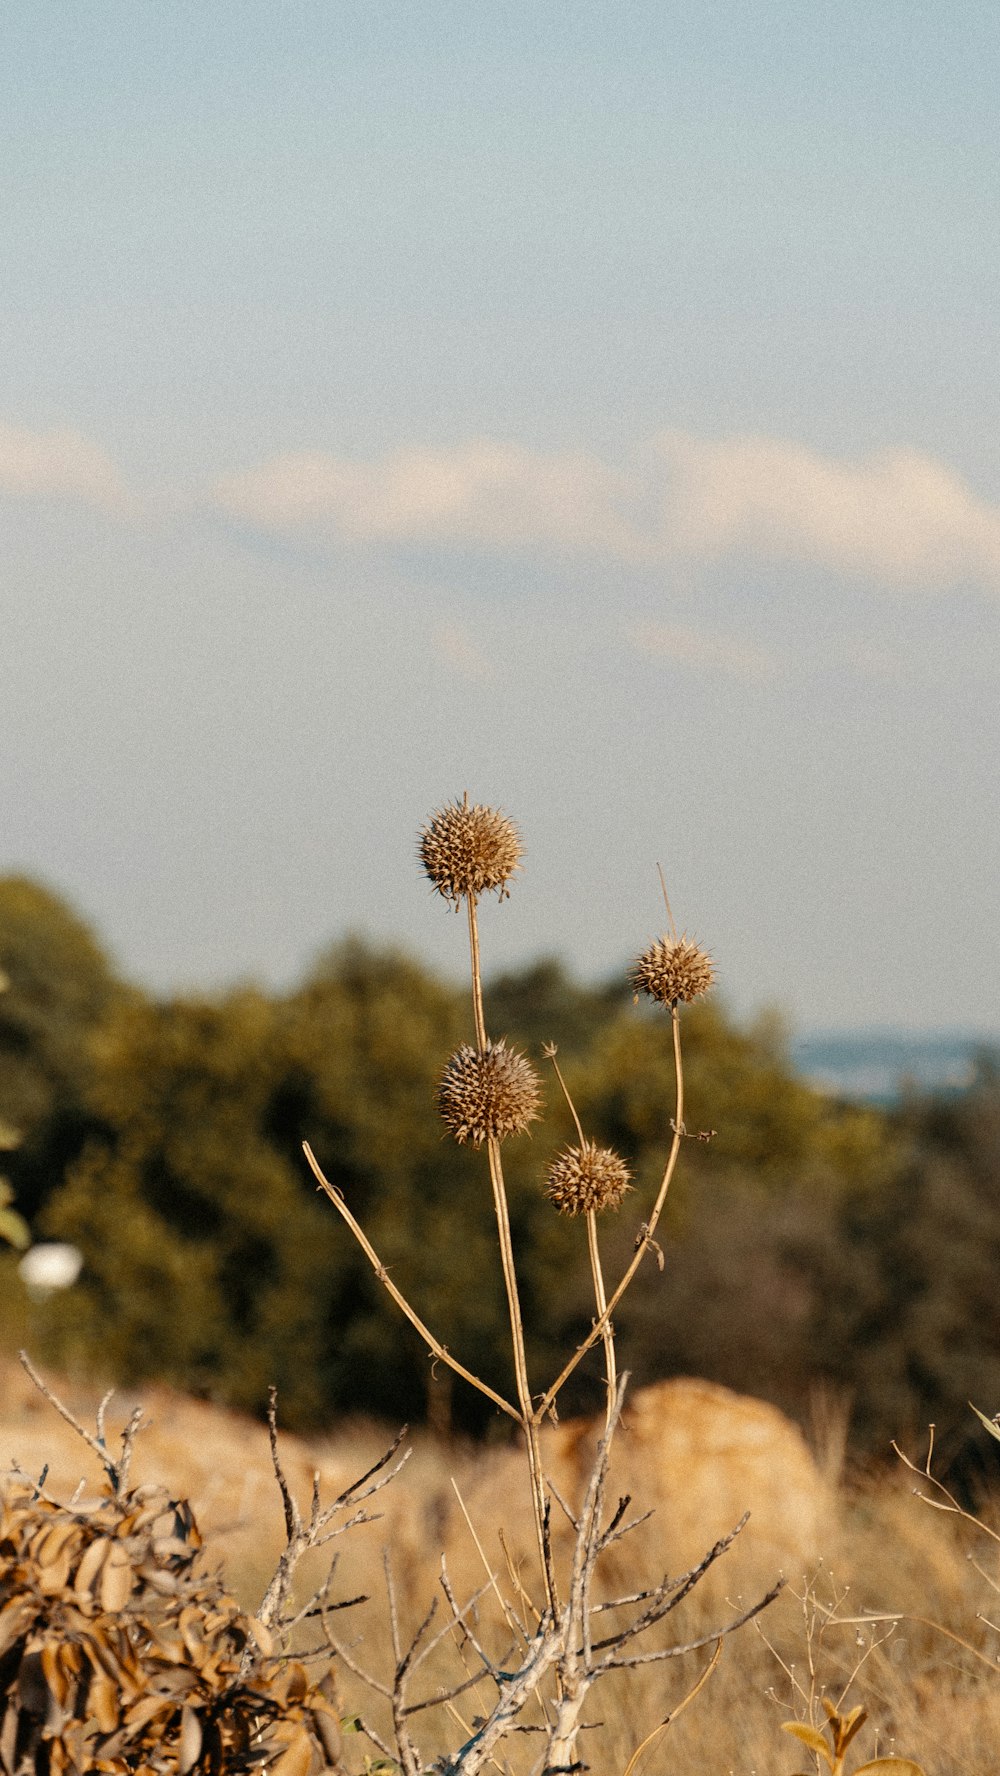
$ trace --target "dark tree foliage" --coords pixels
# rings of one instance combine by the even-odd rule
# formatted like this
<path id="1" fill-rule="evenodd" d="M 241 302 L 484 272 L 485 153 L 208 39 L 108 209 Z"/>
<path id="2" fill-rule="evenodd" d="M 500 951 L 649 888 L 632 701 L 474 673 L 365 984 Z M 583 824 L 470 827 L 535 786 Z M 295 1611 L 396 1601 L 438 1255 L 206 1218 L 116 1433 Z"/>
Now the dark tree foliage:
<path id="1" fill-rule="evenodd" d="M 902 1159 L 880 1191 L 850 1200 L 815 1255 L 826 1258 L 816 1278 L 814 1333 L 822 1325 L 821 1365 L 854 1396 L 855 1432 L 862 1446 L 884 1451 L 892 1438 L 915 1441 L 934 1422 L 941 1458 L 956 1475 L 974 1478 L 977 1471 L 996 1473 L 996 1445 L 978 1431 L 968 1408 L 969 1400 L 991 1415 L 1000 1407 L 1000 1075 L 986 1064 L 973 1088 L 960 1098 L 912 1100 L 897 1117 Z"/>
<path id="2" fill-rule="evenodd" d="M 436 1369 L 305 1167 L 304 1139 L 362 1223 L 387 1269 L 446 1346 L 497 1388 L 510 1391 L 509 1343 L 486 1158 L 449 1140 L 434 1107 L 435 1088 L 449 1054 L 472 1034 L 469 998 L 398 952 L 351 940 L 330 949 L 292 993 L 252 991 L 153 1002 L 119 985 L 90 934 L 56 898 L 18 878 L 0 885 L 0 959 L 12 986 L 0 999 L 0 1115 L 24 1134 L 9 1167 L 36 1235 L 74 1240 L 86 1258 L 80 1284 L 36 1313 L 51 1355 L 131 1380 L 152 1376 L 259 1411 L 274 1380 L 288 1425 L 317 1426 L 346 1411 L 433 1421 L 479 1434 L 503 1428 L 478 1396 Z M 968 1398 L 991 1413 L 1000 1403 L 1000 1082 L 986 1071 L 970 1095 L 949 1105 L 916 1100 L 896 1118 L 824 1099 L 794 1075 L 777 1019 L 740 1030 L 715 998 L 683 1013 L 687 1138 L 659 1235 L 662 1270 L 651 1254 L 617 1316 L 620 1359 L 640 1381 L 686 1371 L 769 1397 L 804 1418 L 817 1382 L 852 1401 L 858 1446 L 879 1451 L 935 1418 L 948 1453 L 947 1426 L 969 1426 Z M 549 959 L 487 986 L 486 1027 L 528 1052 L 543 1081 L 545 1118 L 504 1152 L 533 1383 L 543 1388 L 594 1314 L 584 1226 L 555 1210 L 542 1189 L 548 1163 L 576 1135 L 542 1047 L 555 1040 L 587 1137 L 617 1147 L 634 1171 L 636 1190 L 600 1227 L 608 1282 L 627 1265 L 672 1139 L 673 1057 L 668 1014 L 634 1007 L 626 980 L 587 989 Z M 563 1410 L 596 1408 L 602 1401 L 602 1361 L 596 1352 L 574 1377 Z"/>
<path id="3" fill-rule="evenodd" d="M 538 1054 L 546 1043 L 556 1043 L 561 1057 L 580 1054 L 590 1046 L 596 1033 L 625 999 L 625 973 L 602 986 L 590 987 L 575 981 L 559 958 L 545 957 L 521 970 L 504 972 L 489 979 L 486 990 L 491 1028 L 498 1034 L 503 1033 Z"/>
<path id="4" fill-rule="evenodd" d="M 18 1210 L 29 1218 L 36 1216 L 71 1161 L 77 1156 L 94 1120 L 86 1101 L 93 1072 L 92 1039 L 109 1007 L 122 990 L 90 930 L 59 897 L 37 883 L 21 876 L 0 877 L 0 968 L 5 984 L 0 996 L 0 1116 L 13 1146 L 3 1165 L 13 1187 Z"/>
<path id="5" fill-rule="evenodd" d="M 796 1078 L 786 1055 L 781 1024 L 771 1017 L 743 1032 L 712 1001 L 691 1007 L 683 1021 L 688 1135 L 659 1236 L 663 1268 L 648 1260 L 616 1316 L 620 1359 L 639 1383 L 676 1373 L 696 1374 L 768 1398 L 805 1417 L 818 1362 L 813 1334 L 817 1285 L 813 1251 L 854 1196 L 878 1195 L 895 1164 L 893 1143 L 881 1114 L 827 1100 Z M 627 1003 L 566 1072 L 586 1131 L 616 1146 L 634 1167 L 637 1192 L 601 1231 L 610 1277 L 621 1272 L 630 1258 L 643 1205 L 652 1199 L 670 1142 L 672 1108 L 672 1047 L 668 1019 L 633 1008 Z M 589 1279 L 578 1259 L 580 1228 L 549 1215 L 537 1223 L 528 1261 L 541 1328 L 553 1348 L 581 1335 L 593 1315 Z M 597 1408 L 601 1397 L 600 1363 L 595 1361 L 570 1390 L 566 1406 Z M 563 1113 L 562 1139 L 570 1138 L 570 1124 Z"/>

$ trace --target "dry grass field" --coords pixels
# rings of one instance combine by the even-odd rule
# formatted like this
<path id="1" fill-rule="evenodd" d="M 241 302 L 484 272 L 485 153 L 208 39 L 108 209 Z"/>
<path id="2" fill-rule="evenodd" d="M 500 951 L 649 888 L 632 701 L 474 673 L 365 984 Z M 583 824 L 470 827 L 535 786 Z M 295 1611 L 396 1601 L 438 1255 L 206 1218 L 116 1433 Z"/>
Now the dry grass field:
<path id="1" fill-rule="evenodd" d="M 744 1472 L 747 1503 L 764 1523 L 754 1542 L 754 1520 L 704 1588 L 664 1624 L 673 1643 L 698 1638 L 729 1605 L 752 1598 L 783 1567 L 787 1589 L 763 1616 L 729 1639 L 711 1679 L 674 1723 L 648 1746 L 634 1770 L 648 1776 L 789 1776 L 815 1760 L 779 1729 L 786 1719 L 822 1721 L 822 1697 L 868 1708 L 869 1719 L 847 1760 L 894 1754 L 918 1759 L 929 1776 L 997 1776 L 1000 1721 L 995 1544 L 966 1523 L 921 1503 L 904 1468 L 848 1483 L 814 1465 L 797 1433 L 770 1409 L 697 1384 L 678 1383 L 638 1395 L 623 1431 L 621 1483 L 655 1514 L 622 1549 L 613 1584 L 648 1583 L 651 1570 L 677 1569 L 732 1516 Z M 377 1499 L 378 1518 L 342 1537 L 334 1596 L 366 1592 L 371 1600 L 338 1618 L 338 1635 L 374 1671 L 388 1667 L 382 1550 L 388 1548 L 404 1623 L 417 1623 L 439 1585 L 441 1553 L 459 1595 L 484 1582 L 484 1560 L 506 1589 L 514 1571 L 531 1571 L 532 1519 L 521 1459 L 513 1450 L 446 1446 L 420 1434 L 403 1472 Z M 192 1502 L 210 1551 L 244 1604 L 255 1606 L 282 1547 L 282 1517 L 263 1425 L 153 1386 L 140 1397 L 149 1423 L 135 1447 L 134 1480 L 159 1480 Z M 48 1466 L 47 1490 L 67 1498 L 81 1478 L 99 1481 L 95 1459 L 11 1358 L 0 1361 L 0 1468 L 15 1464 L 34 1477 Z M 701 1650 L 604 1688 L 584 1746 L 591 1770 L 621 1776 L 644 1736 L 692 1689 L 709 1656 Z M 348 1424 L 315 1442 L 281 1438 L 288 1480 L 304 1500 L 317 1472 L 324 1495 L 333 1496 L 378 1456 L 389 1435 L 371 1424 Z M 547 1459 L 571 1498 L 581 1427 L 563 1426 L 550 1435 Z M 58 1380 L 60 1393 L 85 1422 L 92 1423 L 99 1389 Z M 338 1681 L 346 1709 L 371 1708 L 351 1672 L 341 1667 Z M 117 1429 L 137 1401 L 123 1394 L 109 1408 L 109 1427 Z M 481 1603 L 484 1636 L 501 1632 L 491 1592 Z M 447 1642 L 440 1653 L 440 1675 L 458 1670 L 464 1652 Z M 455 1705 L 467 1721 L 478 1711 L 475 1690 Z M 723 1437 L 727 1412 L 735 1432 Z"/>

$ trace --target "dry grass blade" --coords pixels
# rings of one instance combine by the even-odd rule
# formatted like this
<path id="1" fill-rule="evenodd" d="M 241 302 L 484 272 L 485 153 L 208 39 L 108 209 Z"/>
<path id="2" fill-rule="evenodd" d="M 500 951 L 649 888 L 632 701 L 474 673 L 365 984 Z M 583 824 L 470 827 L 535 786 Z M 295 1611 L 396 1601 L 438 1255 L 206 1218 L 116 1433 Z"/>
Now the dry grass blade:
<path id="1" fill-rule="evenodd" d="M 623 1771 L 621 1776 L 636 1776 L 640 1760 L 644 1753 L 653 1746 L 667 1729 L 695 1699 L 717 1668 L 722 1655 L 724 1642 L 720 1637 L 708 1664 L 686 1695 L 640 1743 Z"/>

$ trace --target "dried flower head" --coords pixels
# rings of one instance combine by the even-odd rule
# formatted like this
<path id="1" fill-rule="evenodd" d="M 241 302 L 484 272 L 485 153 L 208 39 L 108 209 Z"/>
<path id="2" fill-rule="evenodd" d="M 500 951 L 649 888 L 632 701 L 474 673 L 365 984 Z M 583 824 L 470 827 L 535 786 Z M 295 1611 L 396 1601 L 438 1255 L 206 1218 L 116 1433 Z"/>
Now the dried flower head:
<path id="1" fill-rule="evenodd" d="M 439 1112 L 457 1143 L 471 1142 L 478 1149 L 486 1139 L 501 1140 L 524 1131 L 539 1116 L 541 1099 L 538 1077 L 528 1060 L 516 1051 L 507 1048 L 503 1039 L 493 1044 L 488 1042 L 484 1052 L 465 1044 L 449 1058 L 438 1088 L 437 1100 Z"/>
<path id="2" fill-rule="evenodd" d="M 584 1140 L 581 1147 L 570 1147 L 563 1151 L 550 1166 L 546 1183 L 546 1193 L 561 1213 L 574 1216 L 587 1212 L 618 1208 L 632 1188 L 630 1171 L 620 1156 L 611 1149 L 598 1147 L 596 1143 Z"/>
<path id="3" fill-rule="evenodd" d="M 509 817 L 499 810 L 478 804 L 469 806 L 467 794 L 461 802 L 452 803 L 437 811 L 420 836 L 420 858 L 424 869 L 439 894 L 457 904 L 461 898 L 496 890 L 502 900 L 509 893 L 508 880 L 519 866 L 523 851 L 517 829 Z"/>
<path id="4" fill-rule="evenodd" d="M 665 936 L 655 941 L 635 962 L 630 974 L 630 980 L 637 998 L 640 991 L 663 1004 L 671 1006 L 679 1002 L 690 1002 L 707 992 L 714 982 L 714 967 L 711 957 L 695 942 L 683 934 L 678 938 Z"/>

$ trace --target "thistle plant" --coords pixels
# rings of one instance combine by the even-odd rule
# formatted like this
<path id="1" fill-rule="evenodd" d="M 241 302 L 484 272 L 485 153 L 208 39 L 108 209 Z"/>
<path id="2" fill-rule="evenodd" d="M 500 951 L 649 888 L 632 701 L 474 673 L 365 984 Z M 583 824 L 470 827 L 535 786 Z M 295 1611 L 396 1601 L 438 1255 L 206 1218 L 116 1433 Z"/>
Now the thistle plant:
<path id="1" fill-rule="evenodd" d="M 419 837 L 419 860 L 436 893 L 457 911 L 466 905 L 474 1041 L 460 1046 L 443 1065 L 436 1106 L 453 1140 L 486 1153 L 510 1331 L 514 1397 L 501 1395 L 444 1346 L 392 1279 L 341 1192 L 329 1182 L 308 1145 L 305 1153 L 317 1180 L 359 1243 L 382 1284 L 425 1342 L 429 1352 L 515 1422 L 523 1438 L 537 1552 L 536 1593 L 520 1576 L 502 1614 L 512 1641 L 498 1657 L 478 1631 L 477 1598 L 460 1605 L 442 1567 L 442 1586 L 454 1633 L 496 1689 L 495 1705 L 471 1724 L 460 1747 L 427 1766 L 410 1733 L 410 1717 L 429 1703 L 407 1700 L 414 1673 L 446 1630 L 429 1638 L 433 1608 L 407 1649 L 401 1639 L 390 1571 L 387 1581 L 396 1671 L 391 1683 L 361 1668 L 350 1648 L 335 1649 L 352 1670 L 391 1706 L 396 1756 L 407 1776 L 420 1776 L 431 1767 L 443 1776 L 471 1776 L 495 1762 L 497 1747 L 514 1732 L 540 1731 L 546 1749 L 533 1768 L 545 1775 L 586 1769 L 578 1753 L 587 1696 L 598 1678 L 722 1643 L 725 1636 L 756 1615 L 777 1596 L 781 1581 L 756 1603 L 687 1643 L 634 1650 L 634 1642 L 668 1618 L 730 1546 L 742 1521 L 681 1578 L 663 1578 L 626 1597 L 597 1598 L 602 1556 L 644 1519 L 628 1519 L 628 1497 L 605 1514 L 610 1455 L 628 1381 L 617 1365 L 613 1316 L 648 1252 L 663 1258 L 654 1238 L 685 1138 L 680 1010 L 711 988 L 715 966 L 701 946 L 676 930 L 664 888 L 670 930 L 647 947 L 631 968 L 631 986 L 664 1008 L 672 1023 L 674 1102 L 669 1147 L 657 1192 L 638 1228 L 631 1257 L 612 1289 L 605 1284 L 597 1220 L 630 1200 L 634 1185 L 622 1157 L 585 1134 L 551 1044 L 545 1050 L 568 1104 L 577 1138 L 551 1161 L 542 1186 L 556 1210 L 586 1224 L 595 1312 L 589 1329 L 553 1380 L 539 1390 L 530 1381 L 502 1151 L 505 1142 L 527 1133 L 542 1111 L 540 1081 L 529 1059 L 486 1030 L 477 905 L 486 893 L 506 901 L 524 859 L 520 834 L 507 814 L 463 797 L 436 811 Z M 603 1346 L 607 1399 L 605 1429 L 578 1514 L 555 1493 L 544 1472 L 540 1433 L 569 1377 L 598 1342 Z M 557 1572 L 550 1529 L 553 1499 L 568 1516 L 573 1535 L 568 1571 Z M 451 1708 L 464 1683 L 435 1699 Z M 524 1723 L 534 1709 L 542 1720 Z"/>

